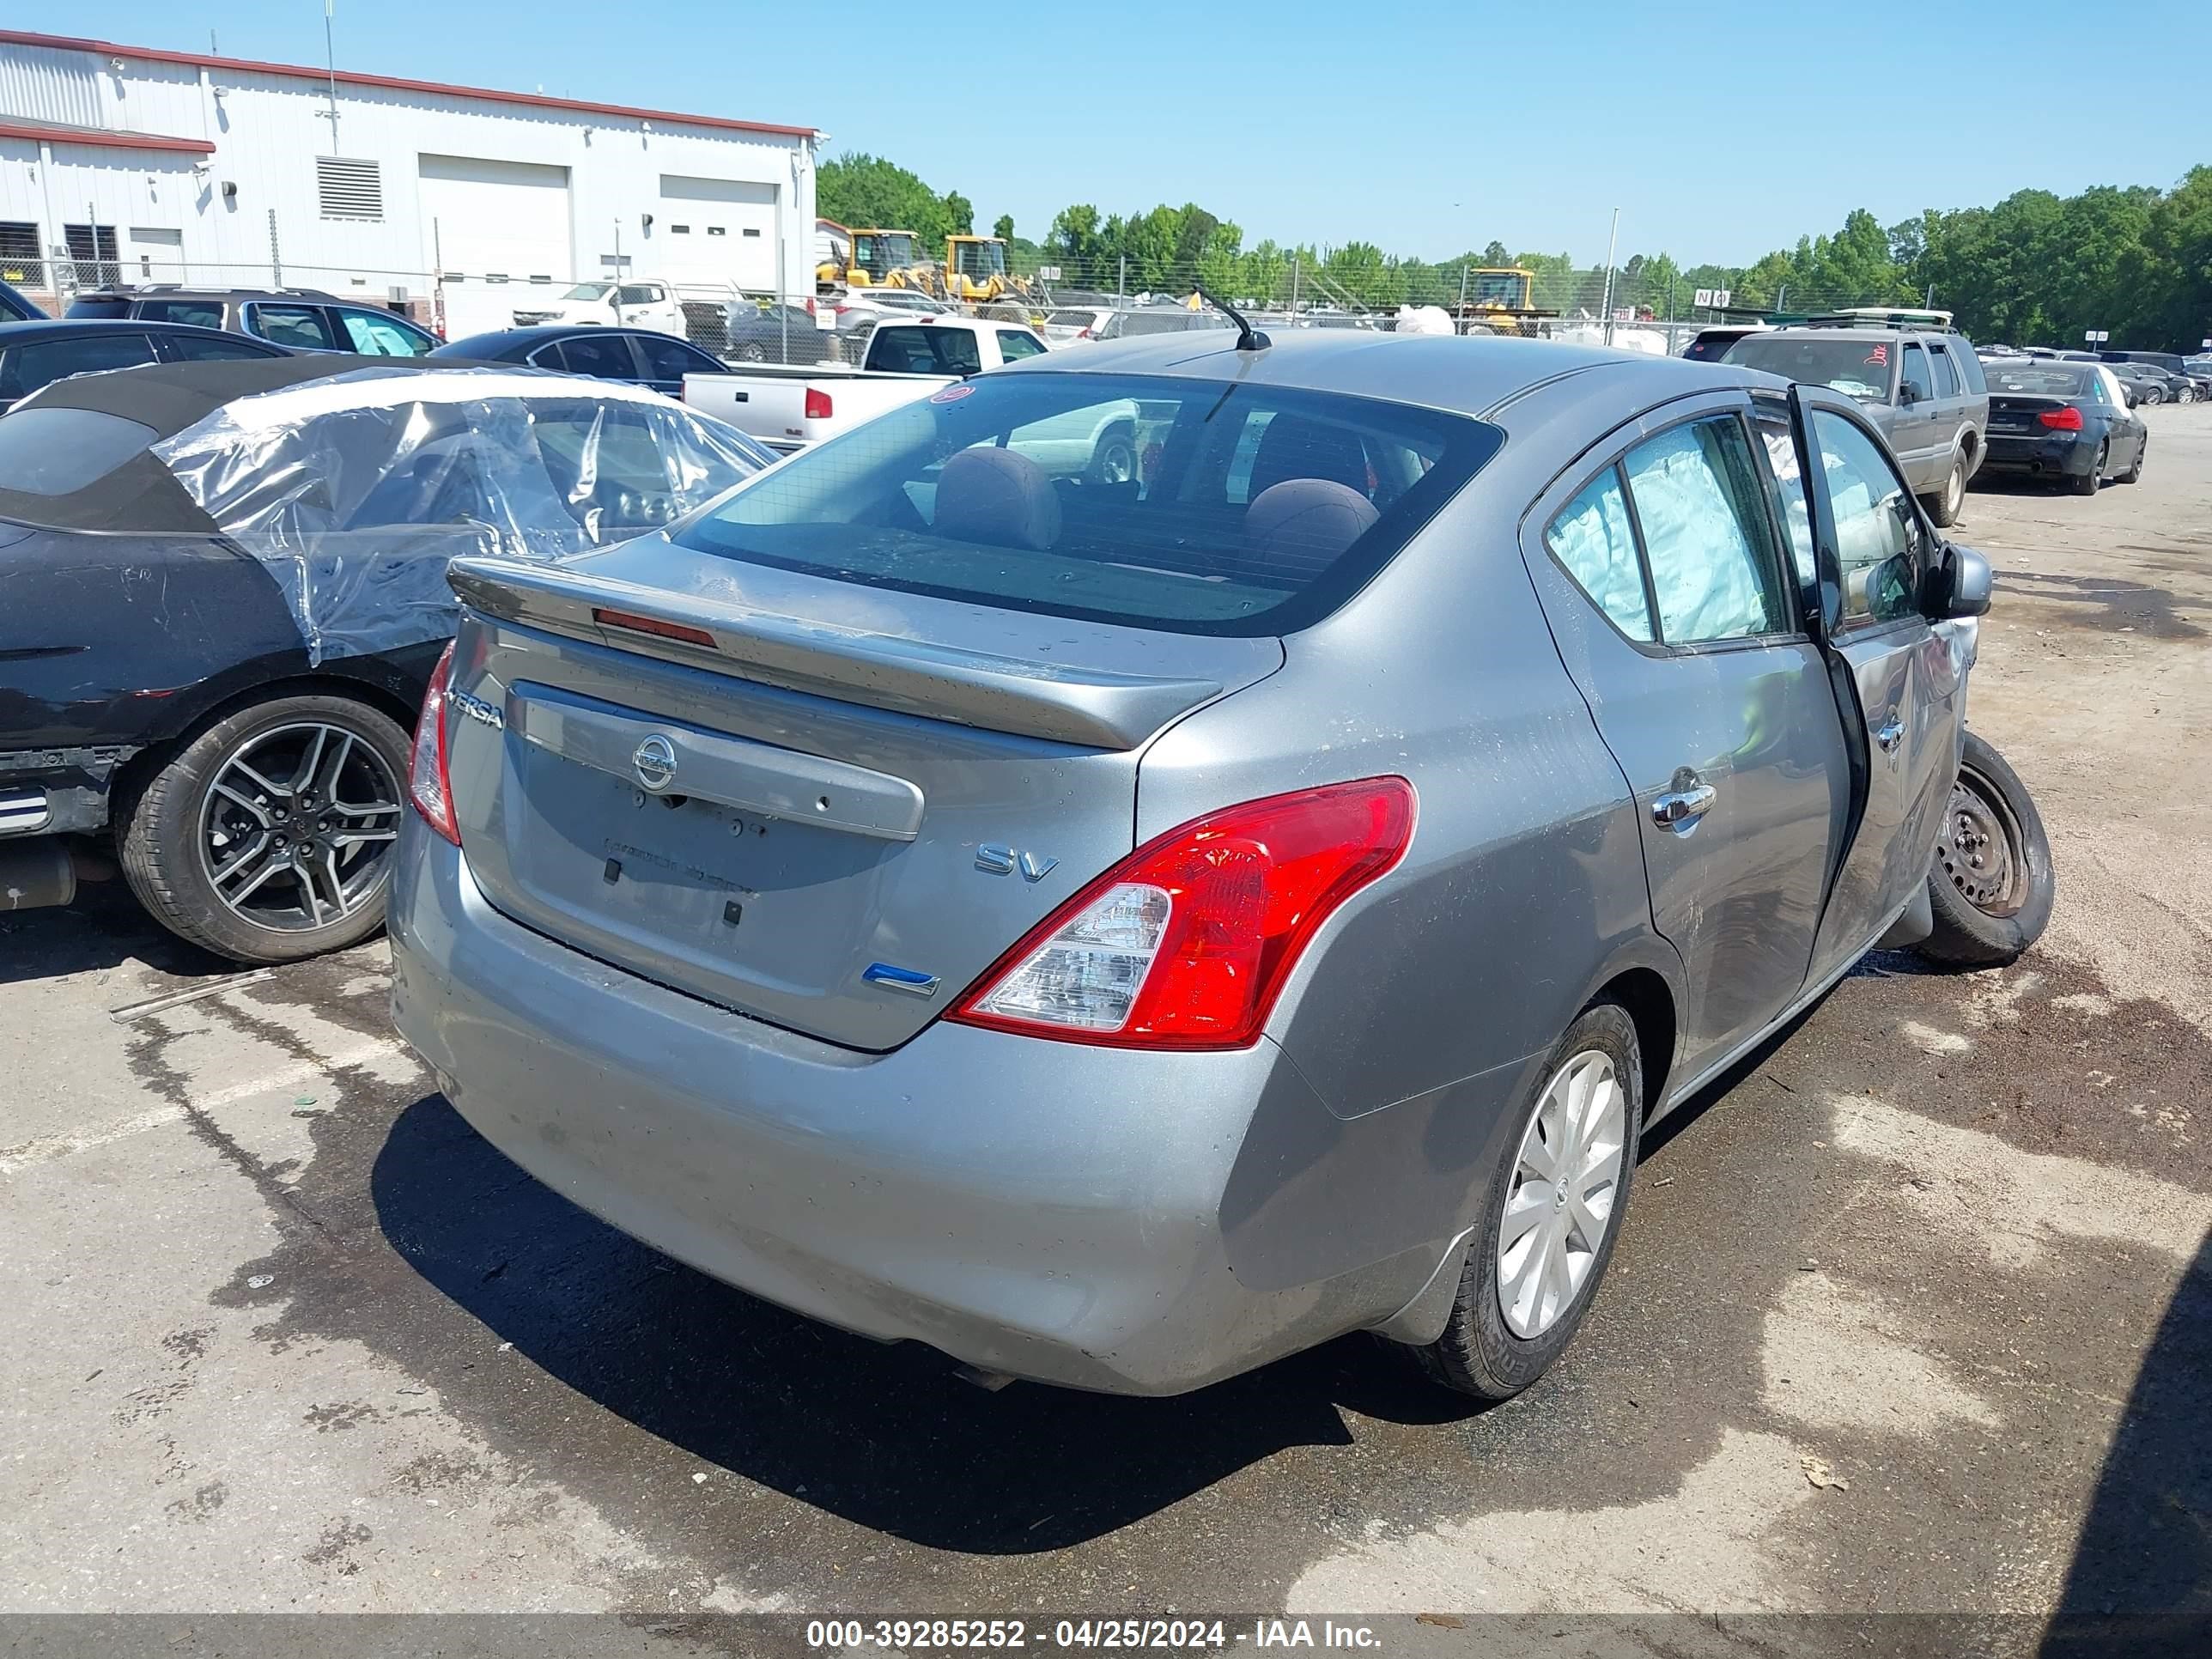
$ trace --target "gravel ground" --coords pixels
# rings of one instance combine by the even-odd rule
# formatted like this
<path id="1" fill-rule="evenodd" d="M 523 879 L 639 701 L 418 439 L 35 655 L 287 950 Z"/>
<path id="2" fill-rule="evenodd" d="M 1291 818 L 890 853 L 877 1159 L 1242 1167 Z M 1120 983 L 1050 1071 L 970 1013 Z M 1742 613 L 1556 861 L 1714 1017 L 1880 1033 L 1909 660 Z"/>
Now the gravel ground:
<path id="1" fill-rule="evenodd" d="M 1189 1398 L 1146 1402 L 961 1384 L 935 1356 L 849 1339 L 753 1302 L 628 1242 L 522 1176 L 461 1123 L 389 1031 L 380 944 L 118 1019 L 135 1003 L 214 984 L 227 970 L 157 934 L 118 892 L 0 925 L 0 1613 L 623 1613 L 639 1650 L 708 1643 L 712 1613 L 1425 1613 L 1392 1638 L 1405 1650 L 1466 1630 L 1474 1612 L 1544 1613 L 1589 1650 L 1784 1649 L 1815 1626 L 1767 1614 L 1964 1615 L 1989 1645 L 2031 1645 L 2050 1615 L 2212 1614 L 2212 408 L 2148 410 L 2157 447 L 2142 483 L 2081 500 L 1995 485 L 1972 493 L 1960 531 L 1999 570 L 1972 714 L 2034 788 L 2052 836 L 2062 891 L 2046 939 L 2009 970 L 1954 976 L 1876 956 L 1730 1085 L 1669 1121 L 1650 1146 L 1612 1276 L 1569 1358 L 1520 1401 L 1480 1413 L 1407 1377 L 1365 1340 L 1347 1340 Z M 1574 1614 L 1705 1615 L 1674 1626 L 1562 1625 Z"/>

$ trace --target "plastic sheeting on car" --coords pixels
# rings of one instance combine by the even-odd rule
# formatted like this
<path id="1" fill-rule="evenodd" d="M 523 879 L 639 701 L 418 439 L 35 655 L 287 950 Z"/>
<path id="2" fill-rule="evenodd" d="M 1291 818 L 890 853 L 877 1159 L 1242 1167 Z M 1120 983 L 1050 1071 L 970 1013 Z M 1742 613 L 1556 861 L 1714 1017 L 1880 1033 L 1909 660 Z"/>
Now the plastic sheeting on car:
<path id="1" fill-rule="evenodd" d="M 228 538 L 266 565 L 294 611 L 312 661 L 393 648 L 451 635 L 456 604 L 444 578 L 453 556 L 481 553 L 533 559 L 562 558 L 656 529 L 720 495 L 774 459 L 745 436 L 642 388 L 518 369 L 361 368 L 238 399 L 151 448 Z"/>

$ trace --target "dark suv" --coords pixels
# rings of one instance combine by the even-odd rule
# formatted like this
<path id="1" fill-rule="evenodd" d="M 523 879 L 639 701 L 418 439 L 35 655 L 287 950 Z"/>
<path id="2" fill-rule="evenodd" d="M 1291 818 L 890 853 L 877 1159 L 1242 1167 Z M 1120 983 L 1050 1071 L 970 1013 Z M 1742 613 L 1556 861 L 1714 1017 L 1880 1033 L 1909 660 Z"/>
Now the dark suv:
<path id="1" fill-rule="evenodd" d="M 386 307 L 347 302 L 328 293 L 306 289 L 220 289 L 156 284 L 83 291 L 69 307 L 69 318 L 137 319 L 181 323 L 253 336 L 294 350 L 346 352 L 368 356 L 423 356 L 441 343 L 435 336 Z"/>

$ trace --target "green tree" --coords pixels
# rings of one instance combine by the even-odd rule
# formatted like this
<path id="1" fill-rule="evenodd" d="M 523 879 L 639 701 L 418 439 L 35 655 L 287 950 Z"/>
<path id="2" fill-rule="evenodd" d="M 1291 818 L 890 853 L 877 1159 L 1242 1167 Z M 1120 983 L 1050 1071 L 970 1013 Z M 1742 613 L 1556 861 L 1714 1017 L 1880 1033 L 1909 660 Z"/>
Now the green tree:
<path id="1" fill-rule="evenodd" d="M 1003 214 L 994 222 L 993 235 L 1011 244 L 1014 240 L 1015 228 L 1014 221 L 1012 216 Z"/>
<path id="2" fill-rule="evenodd" d="M 959 198 L 941 198 L 916 174 L 883 158 L 854 152 L 822 162 L 817 172 L 817 210 L 822 216 L 856 228 L 909 229 L 917 234 L 924 258 L 940 252 L 945 234 L 964 228 L 951 222 L 946 204 Z"/>
<path id="3" fill-rule="evenodd" d="M 1476 264 L 1480 265 L 1498 268 L 1506 267 L 1512 263 L 1504 243 L 1494 239 L 1486 245 Z"/>
<path id="4" fill-rule="evenodd" d="M 950 191 L 942 198 L 941 209 L 949 234 L 974 234 L 974 212 L 972 205 L 966 198 L 957 191 Z"/>

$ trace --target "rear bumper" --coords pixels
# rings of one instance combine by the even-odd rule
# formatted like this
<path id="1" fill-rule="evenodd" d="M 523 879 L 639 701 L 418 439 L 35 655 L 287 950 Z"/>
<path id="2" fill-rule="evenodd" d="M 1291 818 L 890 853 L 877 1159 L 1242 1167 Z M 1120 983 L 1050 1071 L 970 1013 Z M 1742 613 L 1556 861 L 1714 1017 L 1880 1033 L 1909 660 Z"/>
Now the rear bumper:
<path id="1" fill-rule="evenodd" d="M 2085 475 L 2094 467 L 2097 446 L 2094 441 L 2083 442 L 2087 434 L 2067 432 L 2032 434 L 1991 432 L 1986 437 L 1984 465 L 1995 471 L 2038 471 L 2055 475 Z"/>
<path id="2" fill-rule="evenodd" d="M 0 751 L 0 836 L 82 833 L 100 830 L 109 820 L 109 783 L 115 769 L 137 750 L 129 747 L 108 746 Z"/>
<path id="3" fill-rule="evenodd" d="M 528 1172 L 611 1224 L 722 1280 L 823 1321 L 883 1340 L 917 1340 L 983 1368 L 1079 1388 L 1136 1394 L 1180 1393 L 1393 1315 L 1428 1280 L 1443 1246 L 1312 1283 L 1257 1291 L 1232 1271 L 1223 1240 L 1222 1203 L 1257 1109 L 1286 1090 L 1311 1092 L 1272 1042 L 1243 1052 L 1167 1056 L 1036 1041 L 938 1022 L 892 1054 L 860 1054 L 738 1016 L 619 971 L 526 929 L 490 908 L 455 849 L 410 817 L 399 848 L 390 912 L 396 1022 L 471 1125 Z"/>

